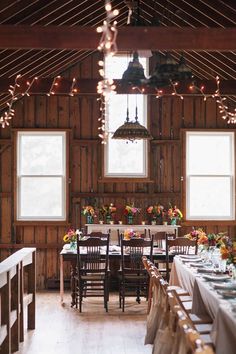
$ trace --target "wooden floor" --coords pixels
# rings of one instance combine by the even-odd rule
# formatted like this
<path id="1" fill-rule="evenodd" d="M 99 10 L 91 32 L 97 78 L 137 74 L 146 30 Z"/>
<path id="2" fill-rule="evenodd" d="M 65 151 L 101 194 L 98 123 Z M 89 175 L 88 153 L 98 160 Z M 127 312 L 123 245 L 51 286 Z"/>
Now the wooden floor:
<path id="1" fill-rule="evenodd" d="M 135 302 L 135 298 L 128 298 L 126 308 L 124 313 L 118 308 L 118 297 L 115 293 L 110 296 L 109 307 L 109 313 L 105 312 L 101 299 L 90 298 L 85 300 L 82 314 L 77 310 L 70 307 L 70 297 L 69 293 L 65 294 L 65 304 L 61 306 L 58 292 L 41 292 L 37 293 L 36 328 L 37 329 L 25 332 L 25 341 L 20 345 L 20 350 L 16 353 L 25 354 L 129 354 L 151 354 L 151 346 L 144 346 L 146 314 L 147 303 L 143 299 L 140 305 Z"/>

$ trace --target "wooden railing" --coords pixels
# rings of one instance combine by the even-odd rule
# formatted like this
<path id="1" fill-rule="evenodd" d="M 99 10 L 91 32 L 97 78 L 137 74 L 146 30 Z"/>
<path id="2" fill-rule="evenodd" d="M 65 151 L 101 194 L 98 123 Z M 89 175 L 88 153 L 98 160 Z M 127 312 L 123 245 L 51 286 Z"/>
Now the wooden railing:
<path id="1" fill-rule="evenodd" d="M 27 309 L 27 329 L 35 329 L 35 303 L 36 281 L 36 248 L 23 248 L 0 263 L 0 354 L 8 354 L 19 350 L 19 343 L 24 340 L 24 310 Z"/>

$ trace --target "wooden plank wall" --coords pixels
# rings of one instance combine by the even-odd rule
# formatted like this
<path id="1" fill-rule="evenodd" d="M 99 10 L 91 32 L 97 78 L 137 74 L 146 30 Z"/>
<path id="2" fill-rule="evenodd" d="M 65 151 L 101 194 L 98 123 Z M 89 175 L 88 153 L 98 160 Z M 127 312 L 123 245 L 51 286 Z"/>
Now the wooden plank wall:
<path id="1" fill-rule="evenodd" d="M 99 205 L 113 203 L 120 208 L 127 203 L 134 202 L 136 206 L 140 207 L 144 210 L 139 217 L 139 221 L 144 218 L 144 211 L 150 203 L 159 202 L 167 206 L 169 202 L 181 207 L 181 151 L 180 128 L 227 128 L 226 123 L 220 118 L 215 100 L 211 99 L 205 101 L 200 97 L 188 97 L 183 100 L 177 97 L 163 97 L 158 99 L 153 96 L 148 97 L 151 135 L 160 141 L 151 143 L 149 156 L 153 183 L 105 183 L 101 182 L 102 172 L 102 146 L 97 138 L 98 126 L 99 106 L 96 96 L 34 96 L 26 97 L 15 104 L 16 113 L 9 129 L 0 129 L 0 255 L 1 261 L 11 253 L 10 247 L 1 245 L 15 243 L 18 248 L 28 244 L 37 245 L 37 288 L 44 288 L 48 279 L 59 279 L 59 251 L 62 245 L 62 238 L 67 226 L 38 225 L 36 224 L 14 225 L 13 208 L 14 204 L 13 195 L 13 153 L 14 149 L 11 128 L 62 128 L 71 129 L 70 138 L 70 176 L 71 180 L 69 197 L 70 203 L 70 224 L 79 228 L 85 224 L 85 218 L 81 216 L 81 206 L 95 202 Z M 64 75 L 68 77 L 98 78 L 97 67 L 98 55 L 94 54 L 76 66 Z M 205 225 L 194 225 L 203 227 L 208 232 L 215 232 L 225 230 L 231 235 L 235 235 L 235 226 L 231 225 L 217 226 L 209 223 Z M 181 233 L 183 234 L 190 230 L 191 226 L 182 226 Z M 121 208 L 117 215 L 117 219 L 122 219 Z"/>

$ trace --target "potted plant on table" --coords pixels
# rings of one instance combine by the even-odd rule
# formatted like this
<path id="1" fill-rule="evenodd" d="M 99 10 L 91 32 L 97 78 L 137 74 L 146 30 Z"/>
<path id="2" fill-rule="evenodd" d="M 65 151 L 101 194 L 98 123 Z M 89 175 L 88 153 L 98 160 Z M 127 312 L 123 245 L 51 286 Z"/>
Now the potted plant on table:
<path id="1" fill-rule="evenodd" d="M 167 215 L 170 220 L 170 224 L 172 225 L 176 225 L 178 220 L 181 220 L 183 217 L 183 215 L 179 208 L 175 207 L 177 206 L 172 207 L 171 204 L 169 208 L 167 211 Z"/>
<path id="2" fill-rule="evenodd" d="M 72 250 L 76 249 L 77 237 L 79 237 L 83 234 L 82 233 L 81 231 L 77 229 L 75 230 L 74 228 L 70 228 L 67 232 L 63 237 L 63 240 L 64 242 L 69 244 L 70 245 L 70 249 Z"/>
<path id="3" fill-rule="evenodd" d="M 112 223 L 113 221 L 113 217 L 117 209 L 111 202 L 109 205 L 103 205 L 103 206 L 99 208 L 99 213 L 102 217 L 103 220 L 108 224 Z"/>
<path id="4" fill-rule="evenodd" d="M 130 204 L 132 205 L 126 205 L 124 210 L 124 214 L 127 218 L 127 224 L 132 225 L 133 223 L 133 219 L 139 212 L 140 214 L 141 209 L 134 206 L 134 204 Z"/>
<path id="5" fill-rule="evenodd" d="M 158 203 L 159 204 L 154 205 L 150 205 L 146 210 L 149 217 L 151 223 L 155 225 L 158 222 L 158 224 L 162 224 L 162 220 L 164 215 L 164 206 Z M 157 221 L 159 220 L 159 222 Z"/>
<path id="6" fill-rule="evenodd" d="M 83 206 L 82 211 L 82 215 L 86 216 L 86 223 L 88 224 L 92 224 L 94 221 L 94 217 L 96 216 L 95 214 L 95 210 L 93 206 L 89 205 L 85 206 Z"/>

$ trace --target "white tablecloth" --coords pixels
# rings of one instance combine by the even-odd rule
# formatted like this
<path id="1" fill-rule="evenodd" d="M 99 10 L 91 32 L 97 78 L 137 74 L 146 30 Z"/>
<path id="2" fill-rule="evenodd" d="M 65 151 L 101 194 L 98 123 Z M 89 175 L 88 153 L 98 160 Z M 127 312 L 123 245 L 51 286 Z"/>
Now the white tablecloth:
<path id="1" fill-rule="evenodd" d="M 193 298 L 193 303 L 192 312 L 198 314 L 209 314 L 213 321 L 213 329 L 211 335 L 216 348 L 216 354 L 236 354 L 236 312 L 232 312 L 233 306 L 231 302 L 222 298 L 211 286 L 211 283 L 203 279 L 201 275 L 194 269 L 189 267 L 187 264 L 183 264 L 179 257 L 174 257 L 174 263 L 171 271 L 170 280 L 170 285 L 179 285 L 188 291 Z"/>

